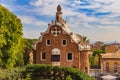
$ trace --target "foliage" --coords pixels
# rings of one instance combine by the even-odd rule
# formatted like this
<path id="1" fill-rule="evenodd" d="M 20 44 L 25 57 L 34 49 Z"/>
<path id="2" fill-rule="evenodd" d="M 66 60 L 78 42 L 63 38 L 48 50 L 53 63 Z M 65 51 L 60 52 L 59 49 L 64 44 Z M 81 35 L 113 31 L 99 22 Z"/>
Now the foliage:
<path id="1" fill-rule="evenodd" d="M 7 9 L 3 7 L 0 4 L 0 66 L 6 68 L 10 68 L 16 65 L 21 65 L 23 61 L 22 60 L 21 58 L 24 56 L 20 53 L 23 53 L 21 52 L 23 47 L 22 42 L 22 34 L 23 36 L 22 29 L 22 25 L 20 19 L 16 18 L 18 17 L 16 16 Z"/>
<path id="2" fill-rule="evenodd" d="M 69 74 L 66 78 L 66 80 L 72 80 L 71 76 Z"/>
<path id="3" fill-rule="evenodd" d="M 104 54 L 107 53 L 103 50 L 97 49 L 98 50 L 94 50 L 92 55 L 91 55 L 89 59 L 90 65 L 90 66 L 94 66 L 98 65 L 99 67 L 100 59 L 99 61 L 100 54 Z"/>
<path id="4" fill-rule="evenodd" d="M 98 50 L 94 50 L 92 56 L 94 56 L 106 53 L 104 50 L 96 49 Z"/>
<path id="5" fill-rule="evenodd" d="M 0 69 L 0 80 L 22 80 L 22 77 L 21 72 L 25 69 L 23 68 L 15 68 L 13 69 L 8 69 L 10 70 L 4 69 Z"/>
<path id="6" fill-rule="evenodd" d="M 10 70 L 6 69 L 0 69 L 0 80 L 95 80 L 94 78 L 87 75 L 87 74 L 80 71 L 76 69 L 72 68 L 56 66 L 47 65 L 41 64 L 43 65 L 37 64 L 35 65 L 28 65 L 25 67 L 9 69 Z"/>
<path id="7" fill-rule="evenodd" d="M 25 38 L 24 41 L 25 44 L 24 45 L 26 49 L 26 51 L 30 51 L 32 49 L 32 45 L 38 40 L 36 39 L 29 39 Z"/>
<path id="8" fill-rule="evenodd" d="M 36 39 L 26 39 L 25 37 L 24 42 L 24 63 L 25 65 L 29 63 L 29 55 L 28 55 L 31 50 L 33 50 L 33 49 L 32 45 L 38 40 Z"/>
<path id="9" fill-rule="evenodd" d="M 99 65 L 99 56 L 97 54 L 95 57 L 94 55 L 94 60 L 93 64 L 95 65 Z"/>
<path id="10" fill-rule="evenodd" d="M 89 38 L 88 40 L 86 36 L 82 36 L 82 44 L 89 44 L 90 42 L 90 41 Z"/>
<path id="11" fill-rule="evenodd" d="M 89 62 L 90 66 L 96 65 L 94 63 L 94 57 L 91 55 L 89 58 Z"/>
<path id="12" fill-rule="evenodd" d="M 30 78 L 32 79 L 30 80 L 48 80 L 46 79 L 55 80 L 93 80 L 95 79 L 91 77 L 87 75 L 87 74 L 80 71 L 74 68 L 62 67 L 58 66 L 54 66 L 41 64 L 38 64 L 34 65 L 27 65 L 27 66 L 24 72 L 23 71 L 24 78 L 28 77 L 25 75 L 30 74 L 31 74 Z"/>

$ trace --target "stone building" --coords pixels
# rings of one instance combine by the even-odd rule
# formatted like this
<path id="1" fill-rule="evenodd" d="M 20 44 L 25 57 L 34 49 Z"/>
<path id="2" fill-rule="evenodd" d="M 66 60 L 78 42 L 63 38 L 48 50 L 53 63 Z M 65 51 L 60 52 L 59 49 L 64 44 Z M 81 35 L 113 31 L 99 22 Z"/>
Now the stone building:
<path id="1" fill-rule="evenodd" d="M 102 72 L 106 72 L 113 73 L 119 72 L 120 74 L 120 70 L 117 68 L 120 68 L 120 46 L 119 48 L 120 44 L 109 44 L 111 45 L 107 45 L 105 48 L 106 54 L 101 54 L 100 58 L 101 62 L 101 68 Z"/>
<path id="2" fill-rule="evenodd" d="M 62 9 L 60 5 L 59 6 L 58 4 L 57 9 L 55 20 L 51 20 L 53 21 L 49 24 L 48 23 L 48 27 L 46 31 L 41 33 L 41 35 L 37 44 L 36 47 L 35 63 L 38 64 L 50 64 L 54 66 L 63 66 L 76 68 L 87 73 L 89 73 L 89 61 L 90 45 L 89 46 L 88 42 L 83 41 L 83 37 L 81 35 L 75 34 L 69 30 L 69 29 L 66 22 L 62 17 Z"/>
<path id="3" fill-rule="evenodd" d="M 99 49 L 102 50 L 104 45 L 104 43 L 100 41 L 99 41 L 95 42 L 95 43 L 91 45 L 91 50 L 95 50 Z"/>
<path id="4" fill-rule="evenodd" d="M 108 53 L 111 52 L 115 53 L 116 52 L 120 49 L 120 43 L 114 43 L 110 44 L 105 47 L 105 51 Z"/>

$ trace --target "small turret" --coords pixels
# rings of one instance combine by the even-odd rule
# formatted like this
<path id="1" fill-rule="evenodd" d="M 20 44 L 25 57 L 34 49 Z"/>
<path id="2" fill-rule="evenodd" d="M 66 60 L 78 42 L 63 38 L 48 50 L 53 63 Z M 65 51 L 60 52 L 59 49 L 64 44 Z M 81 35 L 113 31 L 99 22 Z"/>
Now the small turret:
<path id="1" fill-rule="evenodd" d="M 63 19 L 62 18 L 62 12 L 61 11 L 62 9 L 60 5 L 57 6 L 56 18 L 56 22 L 61 23 L 62 23 Z"/>
<path id="2" fill-rule="evenodd" d="M 61 12 L 61 8 L 62 9 L 60 5 L 57 6 L 57 11 L 60 12 Z"/>

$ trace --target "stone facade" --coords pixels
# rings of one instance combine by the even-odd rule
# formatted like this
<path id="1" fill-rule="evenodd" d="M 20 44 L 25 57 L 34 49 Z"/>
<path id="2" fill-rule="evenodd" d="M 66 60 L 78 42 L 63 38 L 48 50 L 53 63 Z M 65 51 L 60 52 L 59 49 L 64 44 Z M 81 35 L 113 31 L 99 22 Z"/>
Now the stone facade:
<path id="1" fill-rule="evenodd" d="M 100 41 L 95 42 L 92 46 L 91 44 L 91 50 L 93 50 L 102 49 L 104 45 L 104 43 Z"/>
<path id="2" fill-rule="evenodd" d="M 113 52 L 114 53 L 118 51 L 119 48 L 120 50 L 120 44 L 109 44 L 111 45 L 108 45 L 105 47 L 105 51 L 108 53 Z"/>
<path id="3" fill-rule="evenodd" d="M 102 72 L 114 73 L 119 72 L 120 72 L 118 69 L 118 68 L 120 65 L 120 59 L 114 59 L 116 58 L 112 59 L 104 59 L 106 58 L 102 59 L 101 68 Z"/>
<path id="4" fill-rule="evenodd" d="M 117 68 L 120 68 L 120 53 L 119 44 L 109 44 L 111 45 L 107 45 L 105 48 L 106 52 L 106 54 L 102 54 L 100 55 L 101 67 L 102 72 L 106 72 L 113 73 L 119 72 L 120 74 L 120 70 Z"/>
<path id="5" fill-rule="evenodd" d="M 83 37 L 77 34 L 72 33 L 69 29 L 67 25 L 65 20 L 62 17 L 62 13 L 61 11 L 62 9 L 60 5 L 57 6 L 56 19 L 54 20 L 49 24 L 48 23 L 48 28 L 45 32 L 41 33 L 41 35 L 38 42 L 36 46 L 35 63 L 38 64 L 50 64 L 54 66 L 62 66 L 73 67 L 78 69 L 87 73 L 89 73 L 89 61 L 90 45 L 89 46 L 88 41 L 87 43 L 83 42 Z"/>

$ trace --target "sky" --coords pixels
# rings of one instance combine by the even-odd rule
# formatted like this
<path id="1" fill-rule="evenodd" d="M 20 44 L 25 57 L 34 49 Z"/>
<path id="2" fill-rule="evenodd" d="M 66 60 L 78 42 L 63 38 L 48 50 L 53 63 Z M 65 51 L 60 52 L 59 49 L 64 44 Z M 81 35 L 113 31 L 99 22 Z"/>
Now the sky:
<path id="1" fill-rule="evenodd" d="M 90 41 L 98 41 L 109 42 L 113 42 L 115 41 L 120 42 L 120 4 L 120 0 L 0 0 L 0 4 L 7 8 L 21 19 L 23 26 L 23 33 L 24 33 L 23 37 L 26 38 L 34 38 L 38 39 L 40 35 L 40 33 L 46 31 L 47 27 L 48 27 L 48 23 L 50 23 L 52 22 L 50 21 L 55 19 L 56 11 L 57 11 L 56 8 L 58 4 L 60 4 L 62 8 L 63 16 L 64 20 L 66 20 L 69 27 L 71 31 L 77 34 L 79 34 L 83 36 L 87 36 L 88 39 L 90 39 Z"/>

